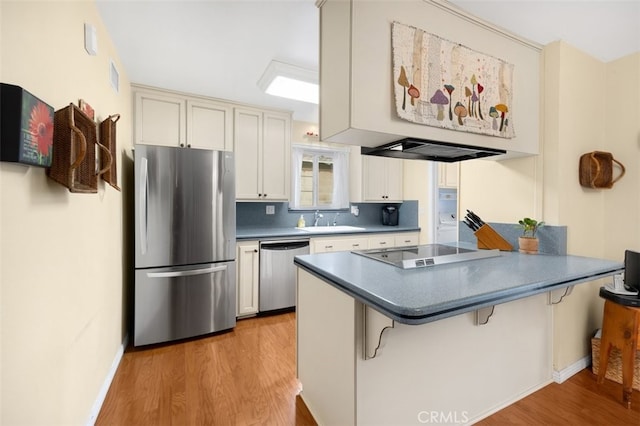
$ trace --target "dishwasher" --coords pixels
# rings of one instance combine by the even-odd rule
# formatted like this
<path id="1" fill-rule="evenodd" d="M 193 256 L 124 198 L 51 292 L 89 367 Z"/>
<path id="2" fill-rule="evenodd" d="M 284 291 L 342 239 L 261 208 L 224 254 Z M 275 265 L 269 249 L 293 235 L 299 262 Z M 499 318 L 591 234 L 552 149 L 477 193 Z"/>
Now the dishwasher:
<path id="1" fill-rule="evenodd" d="M 260 243 L 259 305 L 259 311 L 263 312 L 295 307 L 296 283 L 296 268 L 293 262 L 296 255 L 309 254 L 309 240 L 265 241 Z"/>

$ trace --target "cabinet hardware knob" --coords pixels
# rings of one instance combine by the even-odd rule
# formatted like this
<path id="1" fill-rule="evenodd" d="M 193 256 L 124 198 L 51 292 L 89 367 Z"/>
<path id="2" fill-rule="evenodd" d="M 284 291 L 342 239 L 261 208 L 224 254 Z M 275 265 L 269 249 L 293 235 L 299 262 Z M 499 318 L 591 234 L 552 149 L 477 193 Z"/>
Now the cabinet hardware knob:
<path id="1" fill-rule="evenodd" d="M 254 252 L 257 253 L 258 251 L 258 249 L 254 249 Z"/>
<path id="2" fill-rule="evenodd" d="M 267 196 L 266 192 L 265 194 L 262 195 L 266 198 Z"/>
<path id="3" fill-rule="evenodd" d="M 191 144 L 187 144 L 187 147 L 190 148 L 191 148 Z"/>
<path id="4" fill-rule="evenodd" d="M 184 147 L 184 144 L 182 143 L 180 143 L 180 147 Z"/>

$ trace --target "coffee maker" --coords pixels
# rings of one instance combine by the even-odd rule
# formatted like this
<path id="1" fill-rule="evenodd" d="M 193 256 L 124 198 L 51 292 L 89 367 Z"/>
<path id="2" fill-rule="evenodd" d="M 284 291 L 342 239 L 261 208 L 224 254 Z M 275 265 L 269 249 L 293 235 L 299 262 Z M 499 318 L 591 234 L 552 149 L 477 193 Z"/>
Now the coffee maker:
<path id="1" fill-rule="evenodd" d="M 382 209 L 382 224 L 386 226 L 398 226 L 398 207 L 394 206 L 384 206 Z"/>

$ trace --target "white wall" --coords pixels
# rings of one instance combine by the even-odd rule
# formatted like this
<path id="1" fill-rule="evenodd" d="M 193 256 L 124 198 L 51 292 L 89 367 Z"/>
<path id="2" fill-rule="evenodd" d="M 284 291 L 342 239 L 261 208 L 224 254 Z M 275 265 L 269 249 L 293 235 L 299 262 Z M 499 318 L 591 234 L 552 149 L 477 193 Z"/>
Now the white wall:
<path id="1" fill-rule="evenodd" d="M 1 51 L 0 78 L 2 82 L 20 85 L 53 106 L 57 110 L 82 97 L 94 107 L 98 120 L 119 112 L 122 118 L 117 122 L 119 182 L 124 189 L 123 194 L 100 181 L 97 194 L 72 194 L 64 187 L 47 178 L 44 169 L 0 162 L 0 260 L 1 394 L 0 423 L 7 425 L 85 424 L 125 335 L 124 305 L 125 299 L 126 254 L 123 250 L 124 214 L 126 195 L 124 152 L 131 153 L 131 99 L 128 79 L 92 1 L 72 2 L 50 1 L 1 1 L 0 6 Z M 89 56 L 84 49 L 84 22 L 97 26 L 98 56 Z M 109 83 L 109 62 L 112 58 L 120 73 L 120 93 L 113 92 Z"/>

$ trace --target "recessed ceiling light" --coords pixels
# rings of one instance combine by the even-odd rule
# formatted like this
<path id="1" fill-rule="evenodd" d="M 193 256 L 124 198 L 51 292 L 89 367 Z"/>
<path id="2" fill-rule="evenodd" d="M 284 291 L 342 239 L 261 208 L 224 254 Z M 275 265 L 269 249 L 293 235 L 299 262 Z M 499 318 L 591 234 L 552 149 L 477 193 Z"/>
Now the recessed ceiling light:
<path id="1" fill-rule="evenodd" d="M 318 73 L 314 71 L 278 61 L 272 60 L 258 83 L 259 87 L 268 94 L 311 103 L 318 104 L 319 100 L 318 77 Z"/>

